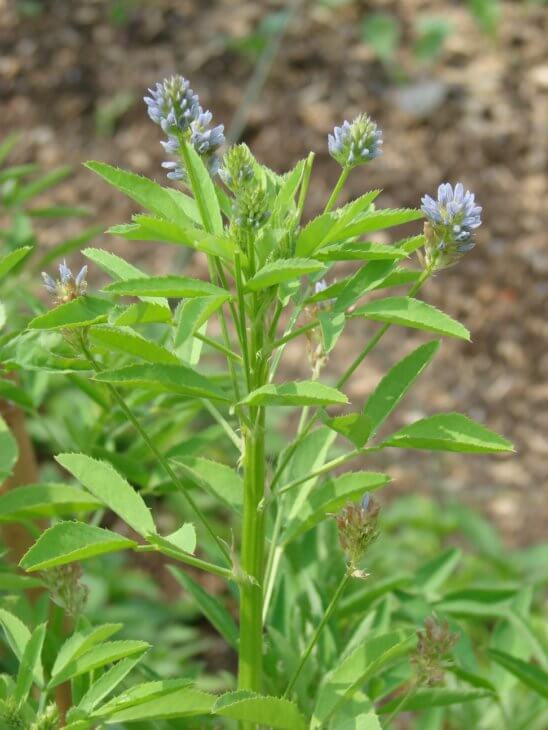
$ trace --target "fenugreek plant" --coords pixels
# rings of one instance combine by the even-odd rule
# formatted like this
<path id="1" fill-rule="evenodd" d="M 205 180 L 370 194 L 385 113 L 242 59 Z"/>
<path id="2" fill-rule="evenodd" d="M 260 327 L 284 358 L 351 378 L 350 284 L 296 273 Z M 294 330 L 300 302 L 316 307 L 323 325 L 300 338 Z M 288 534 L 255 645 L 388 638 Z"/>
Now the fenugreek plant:
<path id="1" fill-rule="evenodd" d="M 388 474 L 361 470 L 364 459 L 389 448 L 495 454 L 512 450 L 510 442 L 457 412 L 432 414 L 393 433 L 384 433 L 383 425 L 439 349 L 439 339 L 428 340 L 390 368 L 364 402 L 350 405 L 345 386 L 393 324 L 468 341 L 466 327 L 416 296 L 427 280 L 472 250 L 482 211 L 462 185 L 441 184 L 436 200 L 426 195 L 421 210 L 376 208 L 377 189 L 336 207 L 348 174 L 361 172 L 381 153 L 381 131 L 365 114 L 336 128 L 327 143 L 342 172 L 321 214 L 305 223 L 303 214 L 313 170 L 313 153 L 282 176 L 259 163 L 245 144 L 229 147 L 221 158 L 224 135 L 184 78 L 177 76 L 157 84 L 145 99 L 150 119 L 162 129 L 170 187 L 98 161 L 86 166 L 146 211 L 108 232 L 131 241 L 150 241 L 191 248 L 207 266 L 209 281 L 177 273 L 152 277 L 113 253 L 90 247 L 82 253 L 111 279 L 100 292 L 86 284 L 86 265 L 76 274 L 62 261 L 58 276 L 44 272 L 44 283 L 54 303 L 3 351 L 12 368 L 25 367 L 17 341 L 49 348 L 45 371 L 54 362 L 88 377 L 75 381 L 101 415 L 73 451 L 56 454 L 56 463 L 79 484 L 30 485 L 0 504 L 1 519 L 31 521 L 35 516 L 54 515 L 54 523 L 40 534 L 21 562 L 73 617 L 77 629 L 65 642 L 50 640 L 47 657 L 41 658 L 46 631 L 44 613 L 32 633 L 11 611 L 1 610 L 0 621 L 21 664 L 16 680 L 5 677 L 0 697 L 7 727 L 54 727 L 60 714 L 51 704 L 53 689 L 70 681 L 73 702 L 62 724 L 74 730 L 138 722 L 144 727 L 240 727 L 372 729 L 389 726 L 399 712 L 482 700 L 494 706 L 493 722 L 505 716 L 494 686 L 466 664 L 447 687 L 442 682 L 463 657 L 452 656 L 463 640 L 461 628 L 445 622 L 441 588 L 456 564 L 454 552 L 445 552 L 419 570 L 416 581 L 393 582 L 367 564 L 382 530 L 380 508 L 372 493 L 390 483 Z M 237 658 L 236 673 L 227 693 L 215 693 L 196 673 L 166 677 L 147 666 L 148 643 L 140 640 L 109 641 L 120 624 L 92 625 L 86 615 L 86 591 L 71 564 L 118 551 L 159 554 L 177 564 L 169 568 Z M 358 320 L 363 339 L 338 376 L 322 382 L 325 362 L 340 363 L 334 349 L 349 319 Z M 498 661 L 536 692 L 544 676 L 543 669 L 498 651 Z M 426 218 L 424 232 L 388 245 L 365 240 L 368 234 Z M 309 379 L 284 381 L 283 355 L 289 343 L 301 348 Z M 175 495 L 182 502 L 185 521 L 166 530 L 162 504 Z M 397 589 L 405 609 L 392 616 L 389 593 Z M 211 596 L 203 586 L 226 580 L 226 592 Z M 138 667 L 148 681 L 128 685 L 126 677 Z M 341 276 L 336 267 L 341 262 L 357 262 L 355 272 Z M 406 293 L 385 297 L 384 289 L 407 287 Z M 58 519 L 92 512 L 91 520 Z M 39 702 L 29 691 L 34 683 L 41 691 Z M 339 472 L 355 461 L 360 470 Z M 215 576 L 202 583 L 199 573 Z"/>

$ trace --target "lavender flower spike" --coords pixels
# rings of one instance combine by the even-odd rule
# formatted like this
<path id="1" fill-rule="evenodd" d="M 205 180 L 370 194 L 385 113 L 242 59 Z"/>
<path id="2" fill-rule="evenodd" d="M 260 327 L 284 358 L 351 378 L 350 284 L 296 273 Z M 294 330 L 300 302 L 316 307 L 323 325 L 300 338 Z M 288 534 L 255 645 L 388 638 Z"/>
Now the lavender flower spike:
<path id="1" fill-rule="evenodd" d="M 170 78 L 156 84 L 154 88 L 149 89 L 150 96 L 145 96 L 144 100 L 148 108 L 149 117 L 157 124 L 159 124 L 166 134 L 172 134 L 185 131 L 201 112 L 199 98 L 190 87 L 189 81 L 179 75 L 175 75 Z"/>
<path id="2" fill-rule="evenodd" d="M 425 227 L 427 260 L 437 269 L 449 266 L 474 247 L 474 232 L 481 224 L 481 216 L 482 208 L 476 205 L 474 194 L 469 191 L 465 191 L 462 183 L 457 183 L 454 188 L 448 183 L 444 183 L 439 186 L 437 201 L 428 195 L 423 196 L 421 209 L 427 219 Z"/>
<path id="3" fill-rule="evenodd" d="M 64 260 L 58 267 L 59 273 L 59 279 L 55 280 L 46 272 L 42 272 L 42 277 L 44 285 L 47 291 L 54 295 L 56 303 L 65 303 L 85 294 L 87 287 L 86 274 L 87 276 L 87 265 L 84 265 L 75 278 L 71 270 Z"/>
<path id="4" fill-rule="evenodd" d="M 382 131 L 378 129 L 376 124 L 365 114 L 361 114 L 350 124 L 347 120 L 339 127 L 335 127 L 333 133 L 328 136 L 328 147 L 330 155 L 344 168 L 351 169 L 374 159 L 382 154 L 381 147 L 383 143 L 382 136 Z"/>

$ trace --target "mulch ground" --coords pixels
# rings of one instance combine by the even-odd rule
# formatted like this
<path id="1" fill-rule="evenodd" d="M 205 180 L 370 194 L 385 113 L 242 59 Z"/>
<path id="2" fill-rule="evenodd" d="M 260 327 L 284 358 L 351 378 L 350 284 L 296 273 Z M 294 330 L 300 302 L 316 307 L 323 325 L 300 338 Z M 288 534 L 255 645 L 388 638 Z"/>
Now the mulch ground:
<path id="1" fill-rule="evenodd" d="M 396 452 L 371 464 L 374 468 L 390 466 L 397 492 L 457 493 L 495 518 L 510 544 L 527 544 L 546 537 L 548 482 L 548 244 L 546 238 L 546 108 L 548 69 L 545 53 L 547 14 L 539 2 L 504 2 L 499 34 L 494 41 L 482 34 L 462 3 L 379 0 L 375 2 L 304 2 L 290 25 L 259 101 L 252 106 L 243 135 L 258 158 L 283 172 L 311 149 L 317 153 L 309 214 L 319 211 L 339 171 L 326 152 L 326 135 L 334 125 L 363 111 L 370 113 L 384 130 L 385 156 L 352 177 L 346 194 L 355 196 L 372 187 L 383 187 L 380 205 L 416 206 L 424 192 L 433 193 L 441 180 L 461 181 L 474 190 L 485 211 L 476 249 L 457 266 L 438 274 L 426 287 L 424 298 L 463 321 L 473 333 L 473 344 L 449 341 L 405 403 L 392 427 L 441 410 L 459 410 L 481 420 L 516 442 L 516 457 L 476 457 Z M 67 162 L 75 166 L 75 175 L 55 192 L 56 202 L 86 204 L 107 224 L 127 221 L 133 209 L 79 164 L 89 158 L 101 159 L 163 180 L 158 130 L 146 117 L 141 99 L 146 86 L 175 71 L 187 75 L 218 121 L 229 122 L 241 102 L 255 59 L 243 51 L 261 19 L 284 8 L 282 3 L 239 0 L 73 1 L 0 0 L 0 134 L 20 130 L 19 160 L 36 161 L 47 168 Z M 406 330 L 394 328 L 351 382 L 352 395 L 365 397 L 388 366 L 424 339 Z M 396 13 L 403 29 L 402 45 L 392 66 L 382 65 L 361 37 L 361 21 L 371 10 Z M 420 65 L 411 52 L 413 25 L 420 13 L 441 15 L 455 26 L 440 57 L 430 65 Z M 152 271 L 163 271 L 174 255 L 172 250 L 104 239 L 93 242 L 133 257 Z M 374 326 L 353 322 L 340 352 L 357 351 Z M 73 222 L 44 229 L 42 239 L 46 246 L 76 232 L 79 225 Z M 286 375 L 303 374 L 301 349 L 291 347 L 286 358 Z M 339 371 L 345 364 L 334 357 L 328 368 Z"/>

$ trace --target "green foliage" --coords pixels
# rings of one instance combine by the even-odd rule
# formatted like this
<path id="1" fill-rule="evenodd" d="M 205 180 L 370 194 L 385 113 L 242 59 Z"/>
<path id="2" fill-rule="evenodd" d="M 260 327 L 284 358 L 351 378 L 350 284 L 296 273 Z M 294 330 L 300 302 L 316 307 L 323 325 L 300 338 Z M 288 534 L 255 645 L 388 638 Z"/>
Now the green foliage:
<path id="1" fill-rule="evenodd" d="M 538 611 L 538 593 L 547 580 L 544 551 L 502 556 L 499 539 L 482 519 L 461 506 L 401 500 L 380 513 L 372 494 L 390 484 L 390 474 L 364 470 L 363 459 L 396 448 L 492 454 L 512 452 L 510 442 L 461 414 L 431 414 L 385 438 L 376 436 L 437 352 L 440 342 L 427 340 L 391 367 L 362 402 L 350 402 L 348 380 L 392 325 L 469 341 L 467 327 L 417 297 L 433 270 L 412 257 L 426 244 L 424 235 L 379 244 L 373 234 L 420 220 L 420 210 L 376 208 L 377 188 L 338 208 L 335 202 L 349 172 L 345 169 L 322 213 L 307 222 L 302 219 L 312 172 L 313 154 L 282 176 L 257 162 L 244 145 L 228 157 L 219 179 L 211 177 L 195 144 L 183 134 L 177 142 L 186 182 L 184 192 L 96 161 L 86 166 L 142 209 L 129 223 L 108 230 L 117 237 L 186 246 L 207 261 L 208 281 L 175 270 L 153 277 L 111 251 L 89 247 L 82 252 L 106 280 L 87 295 L 77 288 L 50 307 L 33 293 L 16 317 L 4 316 L 0 353 L 19 381 L 0 380 L 0 394 L 25 409 L 41 458 L 41 479 L 0 496 L 0 522 L 24 525 L 35 539 L 19 566 L 37 579 L 18 574 L 7 558 L 0 574 L 0 620 L 8 648 L 0 680 L 0 712 L 29 728 L 47 727 L 51 691 L 65 684 L 71 693 L 66 728 L 143 727 L 311 728 L 380 730 L 387 714 L 413 711 L 412 727 L 500 727 L 506 713 L 533 730 L 542 729 L 547 635 Z M 0 285 L 12 293 L 36 250 L 30 222 L 60 211 L 37 208 L 3 238 L 9 242 L 0 258 Z M 18 216 L 32 197 L 67 175 L 65 168 L 26 183 L 36 170 L 21 166 L 3 172 L 8 203 Z M 399 37 L 386 16 L 378 17 L 363 28 L 383 59 L 389 60 Z M 350 318 L 361 319 L 359 353 L 337 377 L 342 335 Z M 15 439 L 0 421 L 0 478 L 10 475 L 17 457 Z M 449 650 L 427 655 L 421 627 L 432 614 Z M 283 360 L 289 342 L 311 370 L 304 380 L 291 380 Z M 61 255 L 87 243 L 86 233 L 57 247 Z M 424 55 L 442 42 L 425 28 Z M 468 545 L 453 547 L 459 524 Z M 45 591 L 34 602 L 25 594 L 29 588 Z M 166 560 L 176 563 L 163 580 Z M 323 366 L 332 358 L 328 384 Z"/>

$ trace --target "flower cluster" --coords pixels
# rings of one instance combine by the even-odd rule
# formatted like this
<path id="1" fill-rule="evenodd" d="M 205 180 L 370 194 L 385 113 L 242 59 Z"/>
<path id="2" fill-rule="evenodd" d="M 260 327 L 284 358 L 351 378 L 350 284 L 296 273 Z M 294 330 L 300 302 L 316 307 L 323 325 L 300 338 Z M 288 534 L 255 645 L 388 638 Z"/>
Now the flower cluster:
<path id="1" fill-rule="evenodd" d="M 42 578 L 47 585 L 51 593 L 51 599 L 65 610 L 67 614 L 74 617 L 79 615 L 85 606 L 88 596 L 88 588 L 81 581 L 83 573 L 80 564 L 76 563 L 72 563 L 55 568 L 44 572 Z"/>
<path id="2" fill-rule="evenodd" d="M 233 210 L 233 223 L 238 230 L 256 231 L 264 225 L 270 216 L 269 204 L 270 200 L 264 181 L 259 174 L 259 167 L 246 144 L 241 144 L 231 147 L 225 154 L 219 174 L 224 183 L 234 193 Z"/>
<path id="3" fill-rule="evenodd" d="M 449 625 L 446 620 L 442 623 L 432 616 L 425 619 L 423 631 L 417 631 L 418 643 L 410 661 L 414 666 L 418 683 L 431 686 L 442 683 L 446 666 L 444 659 L 458 640 L 458 635 L 450 631 Z"/>
<path id="4" fill-rule="evenodd" d="M 469 191 L 465 191 L 462 183 L 457 183 L 454 188 L 448 183 L 444 183 L 439 186 L 437 201 L 428 195 L 423 196 L 421 209 L 427 219 L 425 226 L 426 243 L 425 248 L 427 263 L 435 269 L 440 269 L 449 266 L 474 247 L 474 232 L 481 224 L 481 216 L 482 208 L 476 204 L 474 194 Z"/>
<path id="5" fill-rule="evenodd" d="M 150 96 L 144 97 L 149 116 L 167 134 L 168 140 L 161 143 L 168 154 L 176 157 L 176 160 L 165 161 L 162 166 L 169 171 L 168 178 L 176 180 L 186 180 L 186 174 L 182 160 L 182 144 L 190 143 L 203 160 L 211 174 L 215 175 L 219 169 L 219 161 L 217 152 L 224 142 L 224 125 L 211 127 L 212 115 L 210 111 L 204 111 L 199 102 L 199 98 L 190 87 L 189 82 L 181 76 L 177 75 L 158 83 L 149 91 Z"/>
<path id="6" fill-rule="evenodd" d="M 70 268 L 66 264 L 64 260 L 58 267 L 60 277 L 56 280 L 45 272 L 41 272 L 44 285 L 48 292 L 54 295 L 56 303 L 60 304 L 71 301 L 85 294 L 87 287 L 86 277 L 87 273 L 87 265 L 83 266 L 79 273 L 74 277 Z"/>
<path id="7" fill-rule="evenodd" d="M 339 127 L 335 127 L 333 133 L 328 136 L 328 147 L 330 155 L 344 168 L 351 169 L 372 160 L 381 155 L 382 137 L 382 131 L 378 129 L 376 123 L 372 121 L 368 115 L 362 113 L 350 124 L 347 120 Z"/>
<path id="8" fill-rule="evenodd" d="M 360 502 L 347 504 L 336 516 L 340 543 L 347 556 L 349 564 L 355 575 L 365 575 L 356 568 L 359 562 L 369 547 L 379 536 L 378 521 L 380 506 L 366 493 Z"/>

